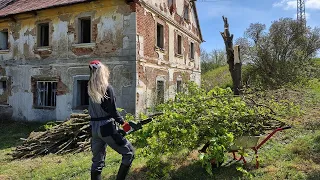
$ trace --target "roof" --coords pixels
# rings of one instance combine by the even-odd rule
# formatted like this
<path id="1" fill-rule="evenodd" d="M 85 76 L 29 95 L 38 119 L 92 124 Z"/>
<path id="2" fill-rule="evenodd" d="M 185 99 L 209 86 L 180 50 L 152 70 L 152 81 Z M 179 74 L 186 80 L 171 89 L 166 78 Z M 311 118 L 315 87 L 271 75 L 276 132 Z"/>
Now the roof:
<path id="1" fill-rule="evenodd" d="M 194 1 L 190 1 L 193 3 L 193 7 L 192 5 L 196 18 L 196 20 L 199 32 L 200 38 L 202 42 L 205 42 L 202 35 L 200 24 L 197 11 L 196 5 L 195 1 L 197 0 L 192 0 Z"/>
<path id="2" fill-rule="evenodd" d="M 67 5 L 84 2 L 93 1 L 91 0 L 0 0 L 0 17 L 3 17 L 16 14 L 38 10 L 50 8 L 54 7 Z"/>

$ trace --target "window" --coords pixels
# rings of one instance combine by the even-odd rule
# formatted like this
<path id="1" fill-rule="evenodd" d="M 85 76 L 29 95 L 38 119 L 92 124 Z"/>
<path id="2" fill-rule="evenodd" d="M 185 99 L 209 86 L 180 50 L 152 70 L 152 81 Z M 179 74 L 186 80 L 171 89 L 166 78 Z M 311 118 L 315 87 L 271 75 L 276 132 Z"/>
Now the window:
<path id="1" fill-rule="evenodd" d="M 91 18 L 89 17 L 85 18 L 83 18 L 79 19 L 79 43 L 91 43 Z"/>
<path id="2" fill-rule="evenodd" d="M 87 90 L 88 84 L 88 80 L 78 80 L 77 83 L 77 105 L 76 103 L 77 109 L 85 109 L 89 104 L 89 96 Z"/>
<path id="3" fill-rule="evenodd" d="M 191 42 L 190 45 L 190 58 L 193 59 L 194 59 L 194 43 Z"/>
<path id="4" fill-rule="evenodd" d="M 0 79 L 0 104 L 8 104 L 8 100 L 7 87 L 7 81 L 2 79 L 1 81 Z"/>
<path id="5" fill-rule="evenodd" d="M 49 23 L 42 23 L 38 25 L 38 43 L 40 47 L 47 46 L 49 46 Z"/>
<path id="6" fill-rule="evenodd" d="M 184 18 L 185 20 L 189 20 L 189 8 L 190 7 L 186 6 L 184 8 Z"/>
<path id="7" fill-rule="evenodd" d="M 0 31 L 0 50 L 7 50 L 8 48 L 8 30 L 2 30 L 4 31 Z"/>
<path id="8" fill-rule="evenodd" d="M 168 7 L 170 8 L 173 4 L 173 0 L 168 0 Z"/>
<path id="9" fill-rule="evenodd" d="M 182 81 L 181 80 L 177 80 L 177 93 L 182 92 Z"/>
<path id="10" fill-rule="evenodd" d="M 37 81 L 37 98 L 36 105 L 40 107 L 55 107 L 56 105 L 56 98 L 57 82 L 49 81 Z"/>
<path id="11" fill-rule="evenodd" d="M 0 81 L 0 95 L 3 95 L 6 91 L 6 86 L 7 88 L 6 81 Z"/>
<path id="12" fill-rule="evenodd" d="M 164 47 L 164 29 L 163 25 L 162 25 L 158 23 L 157 24 L 157 47 L 162 48 Z"/>
<path id="13" fill-rule="evenodd" d="M 157 104 L 164 103 L 164 81 L 160 80 L 158 80 L 156 85 L 157 91 L 156 89 L 157 95 Z"/>
<path id="14" fill-rule="evenodd" d="M 171 14 L 172 14 L 174 10 L 174 6 L 175 2 L 174 1 L 176 0 L 168 0 L 168 7 Z"/>
<path id="15" fill-rule="evenodd" d="M 178 44 L 177 54 L 182 54 L 182 38 L 179 34 L 177 38 L 178 43 L 177 46 Z"/>

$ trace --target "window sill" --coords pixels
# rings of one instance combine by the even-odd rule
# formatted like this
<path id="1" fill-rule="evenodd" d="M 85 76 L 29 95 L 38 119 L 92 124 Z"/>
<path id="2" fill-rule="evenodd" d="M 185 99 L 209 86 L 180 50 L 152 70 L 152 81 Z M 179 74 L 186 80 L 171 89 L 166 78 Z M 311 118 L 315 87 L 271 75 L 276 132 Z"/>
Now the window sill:
<path id="1" fill-rule="evenodd" d="M 158 51 L 159 51 L 163 53 L 165 52 L 164 48 L 163 48 L 156 46 L 155 45 L 155 50 Z"/>
<path id="2" fill-rule="evenodd" d="M 34 109 L 38 109 L 49 110 L 55 110 L 56 108 L 57 107 L 43 106 L 33 106 Z"/>
<path id="3" fill-rule="evenodd" d="M 9 53 L 9 49 L 5 50 L 0 50 L 0 54 L 5 54 Z"/>
<path id="4" fill-rule="evenodd" d="M 92 48 L 96 46 L 96 43 L 79 43 L 77 44 L 73 44 L 72 47 L 79 48 Z"/>
<path id="5" fill-rule="evenodd" d="M 43 46 L 39 47 L 35 47 L 37 48 L 34 50 L 41 51 L 52 51 L 51 47 L 47 46 Z"/>
<path id="6" fill-rule="evenodd" d="M 175 53 L 175 57 L 182 58 L 184 57 L 182 56 L 184 55 L 180 54 Z"/>

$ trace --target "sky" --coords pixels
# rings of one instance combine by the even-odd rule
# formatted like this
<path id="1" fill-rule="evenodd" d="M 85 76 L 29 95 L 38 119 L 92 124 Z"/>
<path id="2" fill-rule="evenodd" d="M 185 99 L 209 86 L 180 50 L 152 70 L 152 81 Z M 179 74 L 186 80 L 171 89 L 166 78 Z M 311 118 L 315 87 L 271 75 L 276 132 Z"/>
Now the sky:
<path id="1" fill-rule="evenodd" d="M 200 47 L 209 52 L 215 49 L 224 49 L 224 43 L 220 33 L 224 30 L 224 26 L 222 16 L 228 17 L 230 31 L 234 36 L 234 40 L 240 37 L 243 37 L 244 31 L 248 28 L 251 23 L 264 23 L 268 29 L 272 22 L 281 18 L 292 18 L 296 19 L 297 5 L 297 0 L 197 0 L 196 3 L 202 36 L 205 41 Z M 306 7 L 307 25 L 313 27 L 320 27 L 320 0 L 306 0 Z"/>

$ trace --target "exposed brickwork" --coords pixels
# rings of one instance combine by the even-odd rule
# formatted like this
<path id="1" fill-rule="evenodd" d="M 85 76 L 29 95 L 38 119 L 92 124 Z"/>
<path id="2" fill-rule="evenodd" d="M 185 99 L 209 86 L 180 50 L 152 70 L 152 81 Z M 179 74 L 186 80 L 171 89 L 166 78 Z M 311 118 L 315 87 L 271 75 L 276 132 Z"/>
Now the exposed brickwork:
<path id="1" fill-rule="evenodd" d="M 155 30 L 156 26 L 155 25 L 155 21 L 153 18 L 151 13 L 150 12 L 146 12 L 146 15 L 144 15 L 145 11 L 143 7 L 140 7 L 142 6 L 138 4 L 136 7 L 137 27 L 137 34 L 144 37 L 144 47 L 139 47 L 144 49 L 144 55 L 150 58 L 157 58 L 157 55 L 155 51 L 155 40 L 156 42 Z"/>
<path id="2" fill-rule="evenodd" d="M 167 23 L 166 23 L 164 27 L 164 40 L 165 44 L 164 45 L 165 51 L 165 55 L 164 60 L 170 61 L 169 60 L 169 27 Z"/>
<path id="3" fill-rule="evenodd" d="M 65 85 L 62 81 L 60 77 L 59 80 L 57 83 L 57 95 L 63 95 L 69 92 L 69 90 L 67 86 L 68 85 Z"/>
<path id="4" fill-rule="evenodd" d="M 183 38 L 183 42 L 184 52 L 183 53 L 184 59 L 187 59 L 187 56 L 190 57 L 189 48 L 190 50 L 189 45 L 190 43 L 188 37 L 186 36 L 181 37 Z"/>
<path id="5" fill-rule="evenodd" d="M 72 52 L 76 55 L 79 56 L 88 55 L 92 53 L 93 51 L 93 49 L 91 48 L 72 48 Z"/>

